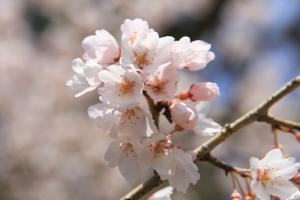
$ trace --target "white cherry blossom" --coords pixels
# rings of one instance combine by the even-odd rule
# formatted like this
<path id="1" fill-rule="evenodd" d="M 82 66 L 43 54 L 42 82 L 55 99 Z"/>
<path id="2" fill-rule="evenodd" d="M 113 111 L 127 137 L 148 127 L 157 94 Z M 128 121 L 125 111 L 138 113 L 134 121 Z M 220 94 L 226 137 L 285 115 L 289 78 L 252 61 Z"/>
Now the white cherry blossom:
<path id="1" fill-rule="evenodd" d="M 145 89 L 152 99 L 156 102 L 164 100 L 168 100 L 173 99 L 177 90 L 177 84 L 179 80 L 179 78 L 178 73 L 176 69 L 172 67 L 170 63 L 165 63 L 167 64 L 160 65 L 157 70 L 146 78 L 145 83 Z"/>
<path id="2" fill-rule="evenodd" d="M 82 42 L 82 47 L 86 50 L 83 56 L 84 59 L 103 65 L 113 64 L 119 61 L 120 55 L 120 50 L 116 40 L 115 39 L 110 33 L 103 29 L 99 30 L 97 30 L 94 35 L 87 36 Z"/>
<path id="3" fill-rule="evenodd" d="M 140 76 L 135 70 L 127 69 L 119 65 L 111 65 L 105 70 L 100 71 L 98 75 L 99 79 L 103 82 L 103 87 L 99 88 L 100 98 L 101 101 L 113 107 L 129 107 L 135 104 L 137 104 L 141 97 L 144 85 Z"/>
<path id="4" fill-rule="evenodd" d="M 151 170 L 142 168 L 140 164 L 140 156 L 139 154 L 141 147 L 140 143 L 133 141 L 127 140 L 116 140 L 112 141 L 107 150 L 104 157 L 105 161 L 107 161 L 109 166 L 112 167 L 118 167 L 120 172 L 122 175 L 129 183 L 134 184 L 146 178 L 151 174 Z"/>
<path id="5" fill-rule="evenodd" d="M 215 58 L 215 56 L 213 52 L 209 51 L 211 46 L 211 45 L 203 41 L 199 40 L 197 40 L 192 42 L 191 43 L 190 38 L 185 36 L 180 39 L 180 40 L 175 42 L 172 48 L 171 54 L 174 66 L 175 66 L 179 69 L 186 68 L 193 71 L 202 69 L 211 61 Z"/>
<path id="6" fill-rule="evenodd" d="M 73 79 L 66 81 L 66 85 L 71 87 L 75 93 L 75 97 L 78 97 L 84 94 L 93 90 L 94 90 L 101 85 L 101 82 L 98 77 L 98 74 L 102 68 L 101 66 L 95 63 L 91 63 L 89 62 L 85 63 L 79 58 L 77 58 L 72 61 L 72 66 L 73 70 L 75 73 L 72 78 Z"/>
<path id="7" fill-rule="evenodd" d="M 251 158 L 250 161 L 252 180 L 252 184 L 254 191 L 259 199 L 264 200 L 270 200 L 272 195 L 278 197 L 282 199 L 289 199 L 298 192 L 298 188 L 289 180 L 296 175 L 300 165 L 296 163 L 294 158 L 284 156 L 281 150 L 277 148 L 270 151 L 266 154 L 264 158 L 260 160 L 257 158 Z"/>
<path id="8" fill-rule="evenodd" d="M 151 166 L 160 176 L 162 180 L 168 180 L 171 186 L 175 188 L 177 191 L 185 193 L 190 183 L 196 184 L 200 177 L 197 166 L 193 162 L 192 154 L 186 153 L 181 149 L 180 149 L 167 138 L 162 135 L 156 135 L 151 138 L 146 139 L 143 144 L 143 164 L 147 166 Z"/>
<path id="9" fill-rule="evenodd" d="M 122 50 L 121 63 L 124 65 L 131 66 L 146 73 L 150 73 L 156 70 L 156 68 L 160 65 L 171 61 L 170 53 L 171 47 L 174 41 L 174 38 L 168 36 L 160 38 L 157 32 L 156 33 L 153 29 L 149 29 L 148 25 L 139 19 L 125 21 L 121 27 L 122 33 Z M 138 27 L 142 27 L 139 30 Z"/>
<path id="10" fill-rule="evenodd" d="M 155 126 L 153 120 L 146 111 L 137 106 L 120 110 L 115 109 L 108 107 L 105 103 L 101 103 L 89 107 L 88 113 L 91 118 L 96 119 L 97 123 L 104 133 L 108 133 L 115 138 L 123 139 L 124 140 L 141 141 L 143 138 L 148 137 L 155 131 Z"/>

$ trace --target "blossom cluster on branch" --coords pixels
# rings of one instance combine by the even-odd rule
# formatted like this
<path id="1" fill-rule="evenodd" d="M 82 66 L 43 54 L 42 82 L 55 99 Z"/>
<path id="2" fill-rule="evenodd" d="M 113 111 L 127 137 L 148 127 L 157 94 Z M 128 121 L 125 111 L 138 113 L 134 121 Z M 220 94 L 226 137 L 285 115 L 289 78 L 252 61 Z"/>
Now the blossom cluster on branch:
<path id="1" fill-rule="evenodd" d="M 219 89 L 216 83 L 206 82 L 193 83 L 185 90 L 179 91 L 177 86 L 180 81 L 179 70 L 186 70 L 195 71 L 203 69 L 215 56 L 210 50 L 210 44 L 200 40 L 190 41 L 189 37 L 183 37 L 177 41 L 171 36 L 160 37 L 146 22 L 140 19 L 126 20 L 121 26 L 121 44 L 119 45 L 114 37 L 104 29 L 97 30 L 95 34 L 85 37 L 81 44 L 85 51 L 82 58 L 73 59 L 72 66 L 75 73 L 67 83 L 75 92 L 75 96 L 78 97 L 92 91 L 97 91 L 99 96 L 98 103 L 88 108 L 88 115 L 96 121 L 102 133 L 111 135 L 112 139 L 105 154 L 105 159 L 110 167 L 118 167 L 121 174 L 131 184 L 141 182 L 151 177 L 159 176 L 159 180 L 166 181 L 179 192 L 186 192 L 190 184 L 196 184 L 200 177 L 196 163 L 200 159 L 176 143 L 174 139 L 175 133 L 188 130 L 202 136 L 211 136 L 218 133 L 212 140 L 212 146 L 216 146 L 221 141 L 225 139 L 227 129 L 229 137 L 231 128 L 227 126 L 223 130 L 220 125 L 207 117 L 207 109 L 204 102 L 209 102 L 219 95 Z M 277 133 L 274 132 L 276 148 L 267 153 L 264 159 L 250 158 L 250 170 L 242 170 L 225 164 L 206 153 L 206 160 L 232 174 L 234 191 L 231 199 L 241 199 L 238 189 L 243 190 L 236 175 L 237 174 L 246 180 L 251 179 L 253 184 L 248 186 L 248 191 L 243 193 L 244 199 L 254 199 L 255 195 L 262 200 L 268 200 L 276 198 L 285 199 L 295 199 L 299 194 L 298 188 L 294 185 L 298 180 L 300 165 L 292 158 L 283 155 L 282 150 L 278 148 Z M 265 113 L 273 103 L 287 92 L 288 88 L 258 109 L 261 113 L 251 113 L 242 119 L 249 122 L 261 120 L 271 124 L 275 127 L 293 132 L 299 125 L 291 122 L 283 122 Z M 150 196 L 149 199 L 169 199 L 173 189 L 168 188 Z M 173 128 L 169 131 L 162 131 L 160 120 L 164 116 Z M 207 148 L 205 144 L 199 148 Z"/>
<path id="2" fill-rule="evenodd" d="M 175 131 L 192 130 L 197 134 L 208 136 L 212 135 L 220 130 L 220 126 L 212 120 L 206 117 L 201 102 L 210 101 L 219 95 L 219 87 L 214 83 L 206 82 L 194 83 L 185 91 L 177 91 L 177 85 L 180 80 L 178 70 L 185 69 L 193 71 L 203 69 L 214 57 L 209 44 L 199 40 L 191 42 L 187 36 L 176 42 L 172 36 L 159 37 L 158 33 L 148 26 L 147 22 L 140 19 L 127 20 L 121 26 L 121 45 L 119 46 L 115 38 L 105 30 L 97 30 L 95 34 L 87 37 L 82 41 L 82 46 L 85 50 L 83 60 L 79 58 L 74 59 L 72 64 L 75 75 L 66 83 L 76 92 L 76 96 L 80 96 L 86 93 L 97 89 L 99 96 L 99 103 L 88 108 L 89 117 L 96 119 L 103 133 L 110 134 L 114 139 L 109 146 L 105 155 L 105 159 L 111 167 L 118 167 L 124 178 L 131 183 L 136 183 L 148 177 L 155 171 L 160 175 L 161 179 L 166 180 L 179 191 L 185 192 L 191 182 L 195 184 L 200 177 L 197 166 L 194 164 L 192 154 L 186 151 L 173 141 L 173 135 Z M 175 129 L 166 133 L 159 131 L 159 117 L 164 112 L 169 121 L 173 123 Z"/>

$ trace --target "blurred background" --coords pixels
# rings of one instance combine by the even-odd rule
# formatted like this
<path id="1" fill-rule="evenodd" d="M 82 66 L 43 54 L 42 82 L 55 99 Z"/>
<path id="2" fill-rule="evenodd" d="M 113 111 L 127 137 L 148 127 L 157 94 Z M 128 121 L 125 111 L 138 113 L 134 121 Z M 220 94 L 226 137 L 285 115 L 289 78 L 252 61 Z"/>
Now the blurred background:
<path id="1" fill-rule="evenodd" d="M 102 28 L 106 29 L 118 38 L 120 34 L 120 25 L 125 18 L 143 18 L 163 36 L 170 35 L 177 39 L 186 35 L 194 39 L 201 39 L 212 44 L 212 48 L 217 58 L 203 70 L 198 73 L 189 74 L 196 80 L 217 82 L 221 89 L 221 97 L 212 104 L 211 115 L 214 119 L 222 124 L 229 122 L 260 103 L 287 81 L 300 73 L 300 1 L 262 0 L 245 1 L 233 0 L 111 0 L 0 0 L 0 200 L 113 200 L 118 199 L 132 188 L 120 175 L 117 169 L 110 169 L 103 160 L 104 153 L 111 139 L 97 130 L 96 122 L 88 118 L 86 110 L 88 106 L 97 102 L 97 95 L 92 93 L 75 99 L 71 90 L 65 86 L 66 80 L 72 77 L 71 60 L 82 55 L 83 51 L 80 45 L 82 39 L 96 30 Z M 241 167 L 248 167 L 248 159 L 252 156 L 262 157 L 272 146 L 272 134 L 268 125 L 256 123 L 244 129 L 214 150 L 214 154 L 226 161 Z M 186 195 L 176 194 L 173 198 L 177 200 L 184 199 L 195 200 L 228 199 L 231 191 L 231 181 L 222 171 L 204 163 L 200 170 L 202 178 L 197 185 L 190 188 Z M 300 122 L 300 93 L 299 89 L 274 107 L 271 111 L 278 116 Z M 279 138 L 288 153 L 300 159 L 299 143 L 290 135 L 282 133 Z M 188 133 L 178 139 L 190 150 L 208 138 L 200 138 Z"/>

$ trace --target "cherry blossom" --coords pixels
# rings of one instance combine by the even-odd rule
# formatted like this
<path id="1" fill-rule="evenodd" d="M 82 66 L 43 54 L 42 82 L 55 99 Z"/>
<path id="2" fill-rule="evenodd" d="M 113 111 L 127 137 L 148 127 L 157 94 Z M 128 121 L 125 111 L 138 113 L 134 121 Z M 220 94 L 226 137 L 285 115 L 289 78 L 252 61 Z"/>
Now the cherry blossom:
<path id="1" fill-rule="evenodd" d="M 147 73 L 155 71 L 158 66 L 166 63 L 171 61 L 170 52 L 172 46 L 175 38 L 168 36 L 160 38 L 158 33 L 148 27 L 147 23 L 139 19 L 134 20 L 125 20 L 124 24 L 121 26 L 122 34 L 122 51 L 121 64 L 128 66 L 132 66 L 137 69 Z"/>
<path id="2" fill-rule="evenodd" d="M 105 103 L 101 103 L 89 107 L 88 112 L 90 117 L 97 120 L 97 123 L 104 133 L 110 134 L 116 138 L 135 141 L 139 141 L 144 138 L 149 136 L 155 131 L 156 131 L 154 123 L 152 119 L 147 112 L 137 106 L 120 110 L 115 109 L 108 107 Z"/>
<path id="3" fill-rule="evenodd" d="M 215 58 L 215 56 L 213 52 L 209 51 L 211 46 L 211 45 L 203 41 L 199 40 L 198 40 L 191 42 L 189 37 L 184 36 L 180 40 L 175 42 L 172 48 L 171 55 L 174 66 L 175 66 L 179 69 L 186 68 L 193 71 L 202 69 L 211 61 Z"/>
<path id="4" fill-rule="evenodd" d="M 176 145 L 172 143 L 169 139 L 162 135 L 156 135 L 152 137 L 145 140 L 143 144 L 144 150 L 143 157 L 143 161 L 144 165 L 152 167 L 160 176 L 162 180 L 168 180 L 171 186 L 177 189 L 177 191 L 185 193 L 190 183 L 196 184 L 200 177 L 197 166 L 193 163 L 193 159 L 191 154 L 185 152 Z"/>
<path id="5" fill-rule="evenodd" d="M 100 98 L 101 101 L 114 107 L 127 107 L 137 103 L 142 96 L 142 92 L 144 85 L 140 76 L 136 71 L 124 68 L 119 65 L 111 65 L 105 70 L 100 71 L 98 75 L 99 79 L 103 82 L 103 87 L 99 88 Z"/>
<path id="6" fill-rule="evenodd" d="M 282 199 L 288 199 L 298 192 L 297 187 L 289 180 L 295 176 L 300 166 L 298 163 L 295 163 L 295 159 L 291 157 L 284 156 L 281 150 L 277 148 L 270 151 L 266 154 L 264 158 L 260 160 L 257 158 L 251 158 L 250 161 L 252 180 L 252 185 L 257 197 L 263 200 L 270 200 L 272 195 L 278 197 Z"/>
<path id="7" fill-rule="evenodd" d="M 88 63 L 90 62 L 85 63 L 79 58 L 77 58 L 72 61 L 72 67 L 75 74 L 72 79 L 67 81 L 66 85 L 71 87 L 74 91 L 75 93 L 75 97 L 78 97 L 86 93 L 96 89 L 96 88 L 100 86 L 101 82 L 98 77 L 98 72 L 103 69 L 100 65 L 93 63 Z"/>
<path id="8" fill-rule="evenodd" d="M 129 183 L 134 184 L 138 181 L 140 181 L 152 174 L 150 169 L 146 170 L 140 166 L 140 157 L 139 153 L 141 148 L 141 146 L 138 142 L 127 140 L 115 140 L 113 141 L 112 141 L 107 150 L 104 157 L 105 161 L 107 161 L 109 166 L 112 167 L 118 167 L 120 172 L 122 175 Z"/>
<path id="9" fill-rule="evenodd" d="M 101 65 L 104 65 L 113 64 L 119 61 L 120 55 L 120 50 L 116 40 L 115 39 L 110 33 L 103 29 L 101 30 L 97 30 L 94 35 L 87 36 L 82 42 L 82 46 L 86 51 L 83 56 L 84 59 L 95 62 Z"/>
<path id="10" fill-rule="evenodd" d="M 175 94 L 177 90 L 177 82 L 179 81 L 179 77 L 176 69 L 172 67 L 170 63 L 165 63 L 167 64 L 160 65 L 157 70 L 146 78 L 145 83 L 145 89 L 152 99 L 156 102 L 164 100 L 168 100 L 174 98 Z"/>

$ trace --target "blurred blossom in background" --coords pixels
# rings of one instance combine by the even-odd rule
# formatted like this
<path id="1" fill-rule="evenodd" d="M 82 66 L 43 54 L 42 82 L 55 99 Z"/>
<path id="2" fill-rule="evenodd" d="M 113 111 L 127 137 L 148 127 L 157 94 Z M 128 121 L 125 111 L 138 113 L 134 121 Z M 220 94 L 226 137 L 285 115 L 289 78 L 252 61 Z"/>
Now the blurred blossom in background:
<path id="1" fill-rule="evenodd" d="M 71 77 L 71 59 L 82 56 L 81 40 L 86 36 L 94 33 L 96 29 L 104 28 L 116 36 L 120 36 L 119 25 L 127 18 L 141 18 L 148 21 L 151 27 L 157 30 L 161 36 L 170 35 L 178 39 L 183 36 L 190 36 L 193 40 L 200 39 L 212 44 L 212 50 L 216 55 L 216 59 L 200 72 L 184 74 L 199 80 L 217 82 L 221 90 L 221 97 L 213 103 L 210 116 L 222 124 L 229 122 L 261 102 L 287 81 L 300 73 L 300 1 L 265 0 L 242 1 L 236 0 L 135 0 L 71 0 L 0 0 L 0 199 L 7 200 L 112 200 L 117 199 L 133 187 L 124 181 L 117 169 L 111 169 L 104 163 L 103 156 L 111 138 L 98 131 L 95 121 L 88 118 L 86 110 L 88 106 L 97 102 L 96 93 L 75 99 L 71 90 L 65 86 L 65 81 Z M 272 147 L 272 136 L 269 126 L 257 123 L 243 130 L 216 149 L 213 153 L 226 161 L 239 166 L 248 167 L 248 157 L 253 156 L 260 157 Z M 201 169 L 201 180 L 184 195 L 175 195 L 173 199 L 201 199 L 206 200 L 228 198 L 231 186 L 230 179 L 224 176 L 223 172 L 204 163 Z M 296 121 L 300 121 L 299 90 L 283 100 L 272 110 L 274 114 Z M 300 160 L 299 145 L 289 134 L 282 134 L 280 139 L 290 154 Z M 203 142 L 203 138 L 189 136 L 189 140 L 181 133 L 178 137 L 184 147 L 191 149 Z"/>

